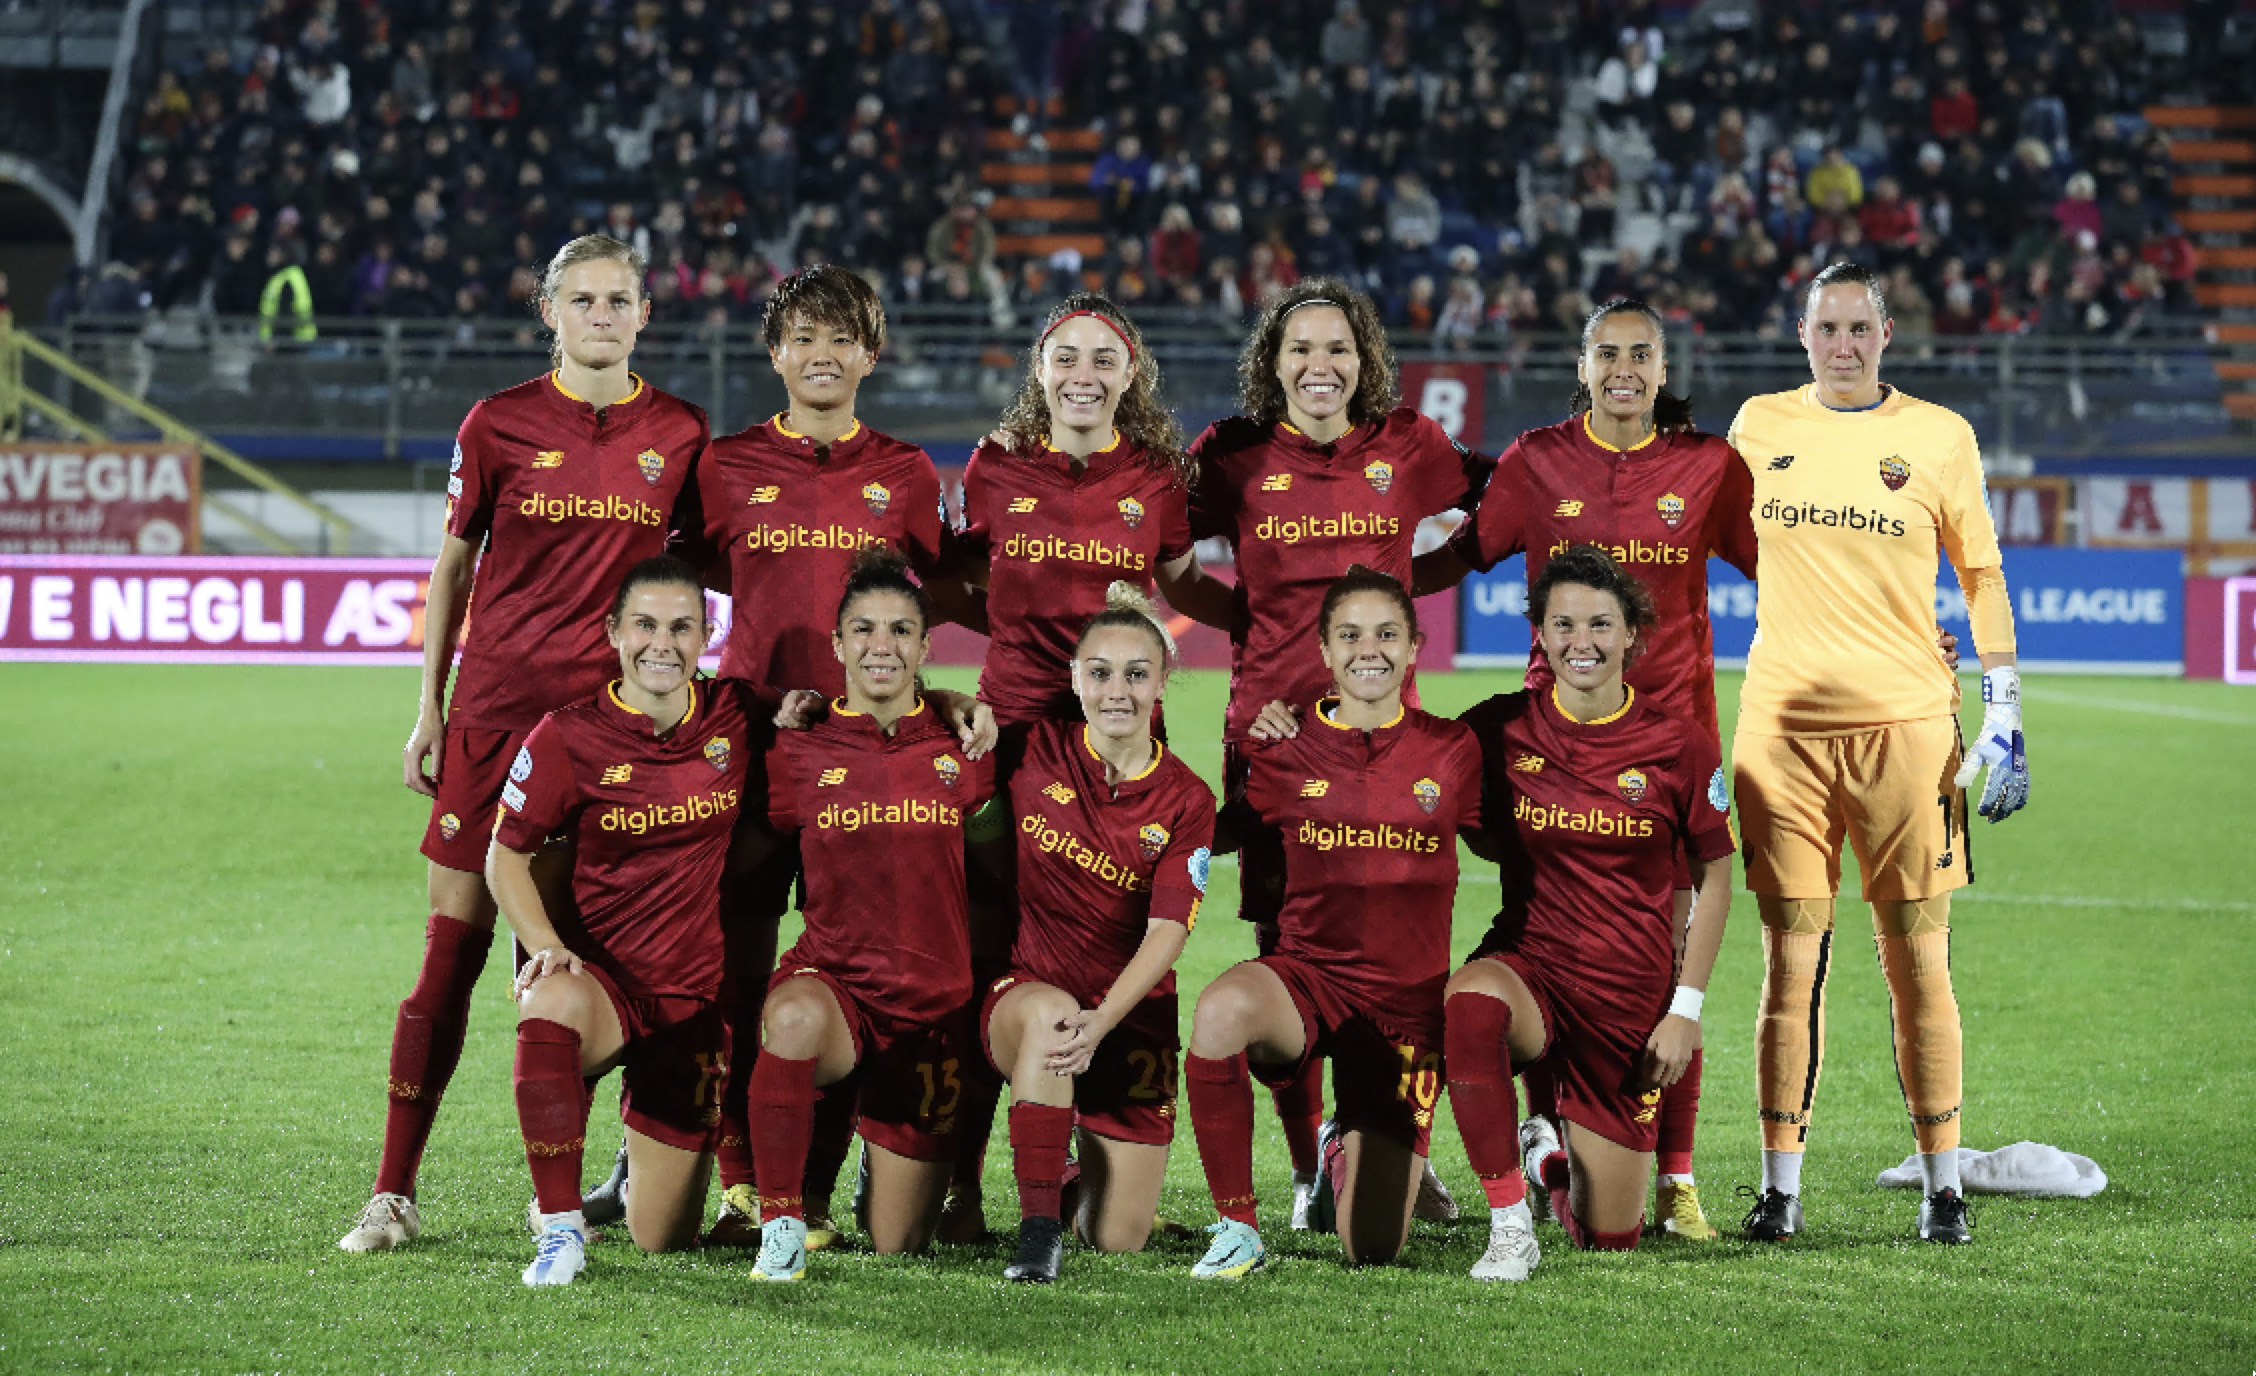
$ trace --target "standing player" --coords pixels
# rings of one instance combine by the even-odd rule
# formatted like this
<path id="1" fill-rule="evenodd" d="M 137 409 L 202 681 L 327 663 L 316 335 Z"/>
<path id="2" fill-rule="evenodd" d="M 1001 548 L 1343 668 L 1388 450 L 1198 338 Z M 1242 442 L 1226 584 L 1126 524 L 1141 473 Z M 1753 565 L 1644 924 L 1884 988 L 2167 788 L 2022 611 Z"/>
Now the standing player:
<path id="1" fill-rule="evenodd" d="M 830 613 L 856 551 L 879 543 L 901 551 L 927 586 L 941 555 L 945 513 L 937 471 L 926 451 L 869 429 L 856 416 L 858 389 L 874 368 L 887 336 L 883 304 L 861 276 L 833 264 L 799 270 L 778 285 L 763 311 L 763 333 L 772 366 L 785 384 L 790 408 L 761 425 L 716 441 L 698 473 L 706 540 L 720 552 L 737 609 L 722 654 L 723 675 L 839 695 L 845 676 L 831 648 Z M 719 1151 L 723 1209 L 706 1240 L 713 1245 L 753 1246 L 758 1241 L 758 1210 L 744 1097 L 758 1049 L 756 1030 L 774 963 L 777 931 L 801 868 L 796 840 L 787 838 L 753 868 L 739 859 L 723 882 L 723 920 L 730 947 L 731 1026 L 749 1030 L 731 1066 Z M 851 1119 L 835 1116 L 848 1098 L 830 1100 L 810 1158 L 809 1247 L 818 1250 L 837 1238 L 829 1217 L 830 1192 L 852 1130 Z"/>
<path id="2" fill-rule="evenodd" d="M 1892 331 L 1881 286 L 1865 269 L 1835 263 L 1812 279 L 1799 329 L 1815 380 L 1799 389 L 1750 399 L 1730 435 L 1752 474 L 1763 576 L 1733 755 L 1748 877 L 1764 924 L 1765 978 L 1757 1037 L 1764 1185 L 1744 1225 L 1751 1239 L 1787 1239 L 1802 1227 L 1800 1174 L 1822 1058 L 1823 1008 L 1844 834 L 1856 852 L 1892 1006 L 1896 1066 L 1920 1154 L 1925 1190 L 1917 1235 L 1942 1244 L 1972 1241 L 1956 1160 L 1962 1102 L 1962 1030 L 1949 968 L 1949 895 L 1972 879 L 1964 789 L 1988 766 L 1980 813 L 1999 822 L 2026 803 L 2029 781 L 2021 727 L 2013 618 L 1974 433 L 1960 416 L 1883 384 L 1879 368 Z M 1958 683 L 1933 646 L 1938 555 L 1957 570 L 1982 667 L 1985 715 L 1975 752 L 1964 756 L 1957 724 Z"/>
<path id="3" fill-rule="evenodd" d="M 1689 403 L 1667 392 L 1666 344 L 1660 315 L 1642 302 L 1617 297 L 1595 310 L 1584 322 L 1570 418 L 1523 434 L 1503 454 L 1480 507 L 1445 547 L 1417 559 L 1417 593 L 1437 591 L 1524 550 L 1530 586 L 1542 577 L 1548 560 L 1585 541 L 1604 548 L 1646 587 L 1658 615 L 1627 672 L 1628 682 L 1651 706 L 1699 727 L 1720 754 L 1713 645 L 1708 608 L 1708 559 L 1722 557 L 1751 579 L 1757 573 L 1749 479 L 1745 466 L 1724 440 L 1695 430 Z M 1659 1109 L 1657 1217 L 1665 1231 L 1701 1241 L 1717 1236 L 1701 1208 L 1692 1166 L 1702 1066 L 1697 1050 L 1687 1070 L 1664 1094 Z M 1537 626 L 1526 679 L 1531 691 L 1547 688 L 1554 677 Z M 1674 903 L 1680 933 L 1693 912 L 1692 871 L 1680 864 Z M 1539 1116 L 1550 1111 L 1549 1095 L 1531 1081 L 1530 1098 Z"/>
<path id="4" fill-rule="evenodd" d="M 590 697 L 608 681 L 617 663 L 602 627 L 609 599 L 627 569 L 664 549 L 676 506 L 710 437 L 703 411 L 648 386 L 627 367 L 648 313 L 641 257 L 619 240 L 591 234 L 566 243 L 547 266 L 540 303 L 542 319 L 556 335 L 554 372 L 480 401 L 461 426 L 448 485 L 446 533 L 428 585 L 420 713 L 404 752 L 404 782 L 435 801 L 421 850 L 430 861 L 427 944 L 417 984 L 399 1011 L 392 1043 L 384 1149 L 372 1199 L 339 1245 L 348 1252 L 390 1250 L 419 1235 L 416 1177 L 433 1118 L 461 1053 L 472 992 L 490 946 L 496 909 L 483 874 L 492 818 L 523 737 L 546 712 Z M 474 591 L 478 615 L 451 698 L 445 688 Z"/>
<path id="5" fill-rule="evenodd" d="M 487 864 L 490 886 L 528 957 L 513 986 L 520 1002 L 514 1089 L 542 1226 L 536 1258 L 523 1274 L 526 1285 L 568 1285 L 587 1263 L 580 1174 L 593 1081 L 617 1065 L 627 1084 L 622 1106 L 637 1185 L 627 1202 L 627 1226 L 644 1251 L 693 1245 L 726 1072 L 727 1037 L 717 1000 L 723 978 L 717 888 L 751 767 L 766 750 L 773 697 L 738 681 L 696 682 L 696 663 L 710 636 L 701 582 L 687 563 L 661 556 L 636 565 L 620 585 L 607 623 L 620 674 L 595 697 L 545 715 L 512 761 Z M 572 903 L 552 914 L 532 878 L 534 855 L 555 834 L 573 838 Z"/>
<path id="6" fill-rule="evenodd" d="M 1198 573 L 1188 525 L 1189 462 L 1178 422 L 1162 397 L 1157 364 L 1127 315 L 1100 293 L 1072 294 L 1050 312 L 1037 339 L 1022 388 L 991 438 L 974 453 L 965 472 L 963 529 L 955 540 L 959 573 L 984 592 L 989 643 L 978 692 L 1006 733 L 1016 734 L 1041 721 L 1082 722 L 1083 706 L 1072 689 L 1074 648 L 1081 630 L 1107 607 L 1107 588 L 1117 579 L 1149 595 L 1157 588 L 1218 616 L 1224 588 Z M 1000 1083 L 979 1066 L 966 1090 L 963 1143 L 941 1236 L 948 1241 L 971 1241 L 983 1230 L 980 1171 Z M 975 951 L 982 987 L 1003 974 L 1009 958 L 1012 920 L 1006 897 L 982 888 L 974 910 Z"/>
<path id="7" fill-rule="evenodd" d="M 1000 832 L 1016 818 L 1016 842 L 991 847 L 1003 873 L 1014 872 L 1020 912 L 1010 972 L 988 989 L 981 1023 L 991 1063 L 1013 1084 L 1010 1132 L 1022 1214 L 1018 1254 L 1004 1275 L 1013 1281 L 1054 1282 L 1062 1262 L 1067 1149 L 1078 1121 L 1083 1190 L 1076 1232 L 1101 1251 L 1141 1251 L 1152 1230 L 1173 1134 L 1179 1046 L 1174 965 L 1197 918 L 1205 887 L 1214 827 L 1212 790 L 1153 736 L 1153 719 L 1168 673 L 1173 643 L 1147 600 L 1127 582 L 1114 583 L 1108 607 L 1083 628 L 1070 678 L 1086 718 L 1081 724 L 1038 722 L 1002 755 L 997 771 L 1006 791 L 976 823 Z"/>
<path id="8" fill-rule="evenodd" d="M 1333 580 L 1356 563 L 1408 584 L 1417 525 L 1429 515 L 1478 503 L 1493 463 L 1453 441 L 1438 424 L 1399 404 L 1399 372 L 1376 310 L 1368 298 L 1335 277 L 1306 278 L 1262 310 L 1238 363 L 1242 413 L 1212 425 L 1191 447 L 1199 469 L 1190 507 L 1193 535 L 1226 538 L 1234 549 L 1236 582 L 1225 608 L 1232 645 L 1231 693 L 1225 721 L 1225 795 L 1242 796 L 1248 769 L 1245 744 L 1263 705 L 1275 699 L 1303 706 L 1331 689 L 1325 662 L 1307 651 L 1306 634 Z M 1322 1097 L 1322 1063 L 1311 1058 L 1304 1075 L 1275 1093 L 1296 1180 L 1293 1227 L 1305 1227 L 1317 1169 Z M 1260 950 L 1274 950 L 1283 885 L 1278 837 L 1251 826 L 1241 840 L 1241 916 L 1258 923 Z M 1429 1177 L 1420 1201 L 1421 1217 L 1455 1217 L 1455 1206 L 1436 1177 Z M 1214 620 L 1204 601 L 1169 591 L 1170 604 L 1198 620 Z"/>
<path id="9" fill-rule="evenodd" d="M 806 876 L 805 933 L 781 962 L 763 1011 L 763 1047 L 751 1077 L 749 1099 L 762 1228 L 756 1274 L 765 1281 L 793 1281 L 804 1275 L 807 1227 L 802 1192 L 818 1091 L 856 1075 L 861 1135 L 872 1151 L 867 1231 L 878 1253 L 922 1250 L 932 1239 L 955 1146 L 965 1070 L 976 1051 L 964 857 L 964 820 L 992 794 L 992 759 L 972 760 L 918 691 L 917 674 L 930 648 L 928 607 L 899 552 L 876 545 L 856 555 L 838 611 L 833 651 L 845 668 L 846 692 L 824 723 L 783 737 L 768 761 L 770 819 L 779 830 L 799 832 Z"/>
<path id="10" fill-rule="evenodd" d="M 1239 1277 L 1264 1265 L 1252 1175 L 1253 1098 L 1249 1074 L 1275 1086 L 1292 1082 L 1320 1055 L 1335 1059 L 1338 1135 L 1325 1142 L 1331 1190 L 1317 1192 L 1315 1225 L 1333 1212 L 1346 1254 L 1356 1264 L 1387 1263 L 1403 1248 L 1424 1172 L 1433 1112 L 1442 1083 L 1443 990 L 1448 977 L 1458 835 L 1480 826 L 1479 750 L 1469 729 L 1405 705 L 1406 680 L 1420 641 L 1415 608 L 1400 581 L 1358 566 L 1332 582 L 1318 610 L 1321 656 L 1334 684 L 1297 738 L 1251 745 L 1245 794 L 1229 812 L 1252 812 L 1283 837 L 1287 884 L 1274 951 L 1231 968 L 1201 992 L 1185 1076 L 1200 1154 L 1221 1219 L 1211 1248 L 1193 1270 L 1198 1278 Z"/>
<path id="11" fill-rule="evenodd" d="M 1720 945 L 1730 900 L 1728 800 L 1719 752 L 1705 727 L 1668 714 L 1623 679 L 1656 622 L 1653 600 L 1605 551 L 1579 544 L 1550 558 L 1530 584 L 1529 603 L 1552 682 L 1487 700 L 1460 718 L 1478 737 L 1493 824 L 1483 838 L 1498 853 L 1503 888 L 1502 911 L 1474 957 L 1449 981 L 1446 1006 L 1449 1095 L 1468 1155 L 1492 1205 L 1490 1242 L 1471 1274 L 1481 1280 L 1525 1281 L 1539 1259 L 1519 1147 L 1567 1159 L 1569 1179 L 1550 1184 L 1551 1208 L 1578 1247 L 1627 1251 L 1639 1240 L 1664 1088 L 1684 1075 L 1700 1047 L 1699 1007 Z M 1541 1115 L 1515 1132 L 1514 1066 L 1540 1065 L 1568 1129 L 1565 1152 Z M 1699 864 L 1697 896 L 1679 967 L 1675 878 L 1687 852 Z"/>

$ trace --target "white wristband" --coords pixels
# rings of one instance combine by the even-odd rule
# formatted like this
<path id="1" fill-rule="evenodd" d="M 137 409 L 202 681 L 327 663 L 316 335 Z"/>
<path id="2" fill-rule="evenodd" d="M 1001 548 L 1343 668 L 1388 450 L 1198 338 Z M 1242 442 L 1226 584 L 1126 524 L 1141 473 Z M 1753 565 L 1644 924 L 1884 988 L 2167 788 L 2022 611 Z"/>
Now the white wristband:
<path id="1" fill-rule="evenodd" d="M 1680 984 L 1675 990 L 1668 1012 L 1668 1016 L 1681 1016 L 1696 1022 L 1700 1020 L 1704 999 L 1704 991 Z"/>

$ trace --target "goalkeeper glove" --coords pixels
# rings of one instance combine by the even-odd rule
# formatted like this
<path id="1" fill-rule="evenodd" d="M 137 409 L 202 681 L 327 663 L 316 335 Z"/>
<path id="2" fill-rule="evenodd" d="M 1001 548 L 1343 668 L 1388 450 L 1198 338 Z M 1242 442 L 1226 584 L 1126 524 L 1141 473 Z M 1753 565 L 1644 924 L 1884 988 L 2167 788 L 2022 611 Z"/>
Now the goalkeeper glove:
<path id="1" fill-rule="evenodd" d="M 2031 787 L 2023 733 L 2017 667 L 2005 666 L 1985 671 L 1981 688 L 1986 711 L 1978 737 L 1954 779 L 1957 787 L 1968 788 L 1986 765 L 1988 774 L 1977 811 L 1995 824 L 2026 805 Z"/>

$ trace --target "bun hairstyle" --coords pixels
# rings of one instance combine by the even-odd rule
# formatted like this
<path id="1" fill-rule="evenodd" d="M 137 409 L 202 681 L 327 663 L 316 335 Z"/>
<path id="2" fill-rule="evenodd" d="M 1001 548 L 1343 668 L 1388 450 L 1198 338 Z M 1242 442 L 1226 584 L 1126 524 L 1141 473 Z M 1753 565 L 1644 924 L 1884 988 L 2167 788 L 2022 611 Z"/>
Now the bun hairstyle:
<path id="1" fill-rule="evenodd" d="M 1624 297 L 1615 297 L 1593 310 L 1584 323 L 1580 339 L 1579 354 L 1586 357 L 1598 328 L 1609 317 L 1622 314 L 1640 315 L 1651 324 L 1657 341 L 1665 351 L 1666 333 L 1663 319 L 1655 309 L 1643 301 Z M 1664 434 L 1688 433 L 1695 428 L 1691 400 L 1661 390 L 1654 393 L 1651 412 L 1656 433 Z M 1594 408 L 1594 398 L 1591 386 L 1579 380 L 1570 400 L 1570 414 L 1581 414 Z"/>
<path id="2" fill-rule="evenodd" d="M 1097 631 L 1109 628 L 1120 628 L 1140 631 L 1152 636 L 1160 647 L 1161 675 L 1163 679 L 1181 662 L 1178 646 L 1152 601 L 1133 583 L 1117 580 L 1109 584 L 1106 595 L 1106 608 L 1089 621 L 1076 641 L 1076 656 Z"/>
<path id="3" fill-rule="evenodd" d="M 1391 598 L 1396 602 L 1413 637 L 1421 634 L 1414 601 L 1400 580 L 1361 564 L 1353 564 L 1328 587 L 1321 605 L 1319 624 L 1320 637 L 1328 639 L 1338 607 L 1351 597 L 1363 593 L 1375 593 Z"/>
<path id="4" fill-rule="evenodd" d="M 1657 607 L 1646 587 L 1599 545 L 1577 544 L 1549 560 L 1528 591 L 1529 618 L 1540 631 L 1547 613 L 1550 596 L 1555 588 L 1569 583 L 1613 595 L 1621 608 L 1624 621 L 1634 636 L 1625 658 L 1624 669 L 1642 653 L 1649 631 L 1658 621 Z"/>
<path id="5" fill-rule="evenodd" d="M 896 593 L 909 599 L 916 607 L 921 629 L 929 632 L 933 619 L 926 594 L 909 576 L 909 561 L 900 551 L 887 544 L 879 543 L 864 547 L 852 557 L 834 623 L 842 629 L 853 604 L 863 596 L 878 593 Z"/>
<path id="6" fill-rule="evenodd" d="M 642 560 L 629 570 L 616 590 L 607 621 L 614 627 L 619 623 L 630 598 L 637 589 L 647 586 L 680 586 L 691 590 L 698 595 L 701 619 L 703 615 L 703 583 L 696 570 L 680 558 L 669 555 L 660 555 Z"/>

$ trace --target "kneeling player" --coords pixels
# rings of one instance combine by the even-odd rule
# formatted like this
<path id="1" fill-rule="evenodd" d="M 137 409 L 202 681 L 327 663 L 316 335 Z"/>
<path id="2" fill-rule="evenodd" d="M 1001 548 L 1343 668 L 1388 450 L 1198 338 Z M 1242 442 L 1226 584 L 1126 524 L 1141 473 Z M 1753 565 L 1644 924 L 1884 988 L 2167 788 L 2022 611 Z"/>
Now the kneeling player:
<path id="1" fill-rule="evenodd" d="M 1117 583 L 1073 650 L 1071 677 L 1086 723 L 1038 722 L 1006 748 L 998 770 L 1009 792 L 989 809 L 997 834 L 1016 817 L 1017 843 L 996 845 L 999 871 L 1014 864 L 1020 916 L 1009 973 L 988 991 L 982 1022 L 991 1063 L 1013 1085 L 1010 1132 L 1022 1213 L 1019 1248 L 1006 1279 L 1054 1282 L 1062 1260 L 1062 1194 L 1069 1142 L 1078 1118 L 1083 1189 L 1075 1229 L 1086 1243 L 1104 1251 L 1140 1251 L 1152 1228 L 1173 1135 L 1178 1048 L 1175 966 L 1203 898 L 1214 825 L 1212 790 L 1153 736 L 1153 717 L 1166 679 L 1172 643 L 1147 600 L 1129 583 Z"/>
<path id="2" fill-rule="evenodd" d="M 1315 1212 L 1333 1212 L 1350 1261 L 1390 1262 L 1406 1243 L 1441 1083 L 1442 992 L 1448 973 L 1458 834 L 1479 826 L 1479 753 L 1469 730 L 1403 704 L 1404 681 L 1421 642 L 1414 605 L 1399 581 L 1357 565 L 1331 584 L 1321 605 L 1318 630 L 1334 693 L 1315 705 L 1309 726 L 1292 739 L 1252 745 L 1244 805 L 1283 837 L 1287 879 L 1275 953 L 1236 965 L 1209 985 L 1197 1002 L 1186 1079 L 1200 1153 L 1219 1213 L 1213 1246 L 1193 1271 L 1202 1278 L 1242 1276 L 1264 1264 L 1252 1179 L 1252 1074 L 1273 1086 L 1291 1083 L 1319 1056 L 1334 1060 L 1339 1134 L 1326 1136 L 1323 1165 L 1332 1187 L 1316 1191 Z"/>
<path id="3" fill-rule="evenodd" d="M 922 1250 L 932 1239 L 955 1146 L 967 1058 L 975 1054 L 963 822 L 992 793 L 992 761 L 973 759 L 917 689 L 917 673 L 929 651 L 930 612 L 900 553 L 875 545 L 856 556 L 837 615 L 832 645 L 845 670 L 846 692 L 825 722 L 782 738 L 768 761 L 770 821 L 799 834 L 806 876 L 805 932 L 781 961 L 762 1015 L 763 1044 L 748 1095 L 763 1237 L 755 1272 L 763 1280 L 792 1281 L 804 1275 L 807 1229 L 802 1189 L 819 1089 L 857 1093 L 861 1134 L 872 1152 L 867 1232 L 878 1253 Z"/>
<path id="4" fill-rule="evenodd" d="M 1504 893 L 1502 911 L 1478 953 L 1448 984 L 1446 1014 L 1450 1098 L 1471 1164 L 1490 1198 L 1490 1246 L 1471 1274 L 1482 1280 L 1525 1280 L 1539 1260 L 1522 1167 L 1550 1190 L 1550 1205 L 1578 1247 L 1613 1250 L 1634 1248 L 1642 1225 L 1662 1090 L 1680 1078 L 1700 1044 L 1699 1011 L 1728 912 L 1732 842 L 1721 763 L 1705 731 L 1650 706 L 1622 678 L 1655 620 L 1649 595 L 1602 550 L 1582 544 L 1548 561 L 1528 600 L 1554 686 L 1491 698 L 1463 716 L 1479 740 L 1494 823 L 1484 838 L 1498 853 Z M 1568 1129 L 1564 1152 L 1553 1124 L 1536 1116 L 1515 1133 L 1514 1064 L 1546 1080 Z M 1672 893 L 1679 849 L 1700 861 L 1692 919 L 1677 975 Z"/>
<path id="5" fill-rule="evenodd" d="M 527 1285 L 568 1285 L 587 1264 L 580 1175 L 593 1082 L 616 1065 L 624 1068 L 623 1115 L 636 1184 L 625 1214 L 635 1243 L 652 1252 L 693 1245 L 715 1136 L 726 1056 L 717 886 L 751 767 L 766 743 L 773 706 L 740 681 L 697 682 L 695 665 L 710 633 L 699 578 L 679 560 L 660 556 L 636 565 L 619 588 L 608 623 L 621 675 L 593 699 L 547 714 L 514 758 L 487 861 L 487 879 L 520 944 L 531 953 L 514 983 L 520 1006 L 514 1089 L 542 1227 L 536 1257 L 522 1277 Z M 560 833 L 574 838 L 573 913 L 550 915 L 532 878 L 533 853 Z"/>

